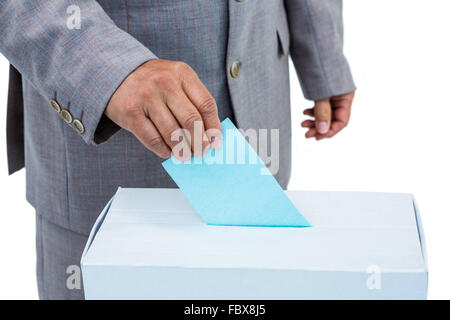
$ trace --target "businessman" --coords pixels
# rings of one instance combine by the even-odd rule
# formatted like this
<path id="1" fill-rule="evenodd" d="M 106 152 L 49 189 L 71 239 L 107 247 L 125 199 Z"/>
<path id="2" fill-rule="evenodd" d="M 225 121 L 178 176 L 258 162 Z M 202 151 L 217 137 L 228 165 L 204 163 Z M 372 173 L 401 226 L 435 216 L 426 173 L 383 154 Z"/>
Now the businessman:
<path id="1" fill-rule="evenodd" d="M 291 138 L 288 57 L 292 57 L 305 97 L 314 102 L 314 107 L 303 112 L 313 118 L 303 122 L 307 138 L 330 138 L 347 125 L 355 88 L 348 64 L 343 54 L 342 4 L 340 0 L 207 0 L 121 0 L 116 1 L 100 0 L 2 0 L 0 4 L 0 51 L 11 63 L 7 127 L 9 173 L 26 167 L 27 199 L 36 209 L 37 274 L 40 299 L 83 299 L 83 287 L 68 285 L 68 276 L 79 261 L 88 234 L 98 214 L 118 187 L 177 187 L 161 167 L 162 159 L 169 157 L 175 146 L 171 134 L 179 128 L 193 133 L 193 141 L 187 141 L 189 148 L 180 157 L 200 156 L 207 148 L 220 148 L 220 121 L 229 116 L 242 129 L 279 129 L 280 164 L 275 177 L 284 189 L 288 184 L 291 164 Z M 201 131 L 195 135 L 194 123 L 200 124 Z"/>

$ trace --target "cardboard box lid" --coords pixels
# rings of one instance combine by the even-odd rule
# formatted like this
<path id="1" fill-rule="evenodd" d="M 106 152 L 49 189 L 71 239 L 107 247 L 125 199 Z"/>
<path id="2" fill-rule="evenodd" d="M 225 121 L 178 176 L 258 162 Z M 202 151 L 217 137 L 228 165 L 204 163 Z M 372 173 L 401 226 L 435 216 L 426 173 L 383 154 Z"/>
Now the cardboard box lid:
<path id="1" fill-rule="evenodd" d="M 242 268 L 366 272 L 367 268 L 374 265 L 384 272 L 427 272 L 425 246 L 421 225 L 413 196 L 409 194 L 287 191 L 289 197 L 314 227 L 308 228 L 295 228 L 211 226 L 205 225 L 184 196 L 178 189 L 120 189 L 100 216 L 94 227 L 82 258 L 82 266 L 128 266 L 206 268 Z"/>

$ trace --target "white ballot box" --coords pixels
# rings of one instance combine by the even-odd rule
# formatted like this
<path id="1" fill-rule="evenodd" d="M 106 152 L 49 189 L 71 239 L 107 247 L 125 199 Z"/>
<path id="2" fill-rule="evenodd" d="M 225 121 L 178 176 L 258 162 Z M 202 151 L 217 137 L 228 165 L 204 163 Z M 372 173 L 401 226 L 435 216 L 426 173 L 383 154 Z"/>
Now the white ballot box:
<path id="1" fill-rule="evenodd" d="M 99 217 L 92 231 L 81 260 L 85 294 L 87 299 L 425 299 L 427 295 L 427 280 L 428 276 L 424 236 L 417 206 L 413 196 L 409 194 L 287 191 L 288 196 L 313 227 L 302 228 L 284 227 L 206 226 L 179 189 L 119 189 Z"/>

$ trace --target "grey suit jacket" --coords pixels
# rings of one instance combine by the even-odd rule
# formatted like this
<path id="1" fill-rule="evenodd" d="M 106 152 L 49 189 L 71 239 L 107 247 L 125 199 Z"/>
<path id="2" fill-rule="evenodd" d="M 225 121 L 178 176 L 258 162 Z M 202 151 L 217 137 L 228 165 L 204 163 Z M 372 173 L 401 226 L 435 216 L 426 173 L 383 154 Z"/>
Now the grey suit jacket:
<path id="1" fill-rule="evenodd" d="M 291 162 L 291 142 L 288 58 L 290 52 L 306 98 L 316 100 L 353 91 L 355 87 L 343 51 L 342 4 L 340 0 L 246 0 L 242 1 L 166 0 L 98 0 L 59 0 L 1 0 L 0 5 L 0 50 L 12 63 L 8 107 L 8 152 L 10 173 L 26 166 L 27 200 L 50 221 L 84 234 L 88 233 L 99 212 L 118 187 L 176 187 L 161 166 L 161 160 L 143 147 L 132 134 L 120 129 L 102 114 L 111 96 L 127 75 L 147 60 L 160 58 L 184 61 L 191 65 L 217 101 L 221 118 L 232 117 L 240 128 L 280 129 L 280 168 L 276 178 L 284 188 L 288 184 Z M 79 6 L 81 21 L 80 29 L 68 28 L 67 21 L 73 12 L 67 9 L 74 4 Z M 241 70 L 238 78 L 230 76 L 230 66 L 235 61 L 241 62 Z M 50 106 L 49 100 L 55 100 L 59 106 Z"/>

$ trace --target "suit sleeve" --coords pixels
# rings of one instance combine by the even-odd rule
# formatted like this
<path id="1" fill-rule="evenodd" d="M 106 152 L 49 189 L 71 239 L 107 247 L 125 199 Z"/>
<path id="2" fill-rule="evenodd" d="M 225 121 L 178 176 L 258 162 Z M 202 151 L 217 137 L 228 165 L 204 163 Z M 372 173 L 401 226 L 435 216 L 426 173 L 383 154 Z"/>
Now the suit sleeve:
<path id="1" fill-rule="evenodd" d="M 154 54 L 129 34 L 117 27 L 95 0 L 76 1 L 66 0 L 0 0 L 0 51 L 21 74 L 48 100 L 56 99 L 62 108 L 66 109 L 84 125 L 84 131 L 81 135 L 85 142 L 93 144 L 104 142 L 120 128 L 102 114 L 112 95 L 128 75 L 146 61 L 157 58 Z M 68 22 L 70 15 L 69 9 L 74 3 L 79 5 L 81 21 L 80 28 L 71 28 Z M 42 112 L 52 112 L 50 107 Z"/>
<path id="2" fill-rule="evenodd" d="M 306 99 L 313 100 L 319 100 L 355 91 L 355 87 L 349 65 L 343 53 L 343 31 L 342 0 L 285 0 L 285 6 L 288 18 L 290 35 L 290 52 Z"/>

